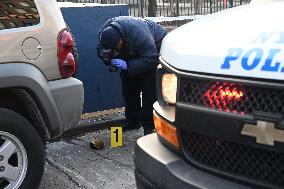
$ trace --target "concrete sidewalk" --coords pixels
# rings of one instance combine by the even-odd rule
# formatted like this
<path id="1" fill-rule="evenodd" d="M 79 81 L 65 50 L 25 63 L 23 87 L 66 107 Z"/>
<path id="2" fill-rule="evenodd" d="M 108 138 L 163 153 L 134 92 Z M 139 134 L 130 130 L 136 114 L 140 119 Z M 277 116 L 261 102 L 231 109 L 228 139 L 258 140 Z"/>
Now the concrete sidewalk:
<path id="1" fill-rule="evenodd" d="M 133 153 L 135 145 L 137 139 L 143 136 L 143 129 L 139 129 L 124 133 L 124 147 L 116 148 L 110 148 L 110 134 L 109 130 L 104 130 L 93 133 L 105 143 L 105 148 L 102 150 L 92 150 L 89 146 L 91 135 L 89 134 L 48 144 L 47 148 L 46 165 L 45 172 L 40 189 L 77 189 L 81 188 L 86 189 L 132 189 L 136 188 L 134 176 L 134 170 Z"/>

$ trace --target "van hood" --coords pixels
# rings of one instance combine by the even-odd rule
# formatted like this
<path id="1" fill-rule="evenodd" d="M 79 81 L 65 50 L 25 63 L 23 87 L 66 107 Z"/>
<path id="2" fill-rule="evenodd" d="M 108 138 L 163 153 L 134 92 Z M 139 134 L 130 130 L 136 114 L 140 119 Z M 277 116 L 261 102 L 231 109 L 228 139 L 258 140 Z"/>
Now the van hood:
<path id="1" fill-rule="evenodd" d="M 260 4 L 254 1 L 250 4 L 230 9 L 210 15 L 202 17 L 171 32 L 164 38 L 161 49 L 161 58 L 166 62 L 175 68 L 183 71 L 207 73 L 221 75 L 226 75 L 280 80 L 284 80 L 284 26 L 283 22 L 284 14 L 284 2 L 279 0 L 262 0 Z"/>

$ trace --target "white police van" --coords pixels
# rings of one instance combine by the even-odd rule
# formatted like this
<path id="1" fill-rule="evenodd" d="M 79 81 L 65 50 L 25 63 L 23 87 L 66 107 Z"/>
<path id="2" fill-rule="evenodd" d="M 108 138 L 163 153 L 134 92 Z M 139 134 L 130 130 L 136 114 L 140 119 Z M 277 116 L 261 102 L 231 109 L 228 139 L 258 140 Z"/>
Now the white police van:
<path id="1" fill-rule="evenodd" d="M 227 10 L 207 16 L 202 17 L 173 31 L 164 39 L 161 51 L 160 64 L 157 71 L 157 89 L 158 101 L 154 105 L 154 118 L 157 134 L 148 135 L 139 139 L 135 151 L 136 179 L 138 188 L 204 188 L 217 189 L 224 188 L 228 189 L 259 188 L 284 188 L 284 25 L 284 0 L 255 0 L 249 4 Z"/>

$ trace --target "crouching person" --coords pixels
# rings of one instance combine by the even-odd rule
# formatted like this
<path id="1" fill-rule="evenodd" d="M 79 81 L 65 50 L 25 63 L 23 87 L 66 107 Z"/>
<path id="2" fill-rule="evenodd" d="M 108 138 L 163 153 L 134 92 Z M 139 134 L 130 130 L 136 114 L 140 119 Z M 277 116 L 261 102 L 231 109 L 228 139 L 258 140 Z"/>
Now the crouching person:
<path id="1" fill-rule="evenodd" d="M 139 128 L 141 123 L 144 130 L 144 135 L 151 133 L 154 129 L 153 116 L 152 118 L 153 108 L 153 104 L 156 100 L 156 91 L 155 84 L 156 80 L 155 75 L 156 68 L 158 64 L 159 53 L 162 41 L 167 33 L 165 29 L 158 24 L 152 21 L 140 18 L 124 16 L 125 17 L 116 17 L 109 20 L 103 25 L 98 34 L 99 39 L 98 50 L 98 55 L 102 51 L 107 49 L 114 53 L 112 58 L 111 56 L 110 64 L 121 70 L 120 74 L 122 82 L 122 91 L 125 103 L 125 114 L 127 122 L 124 126 L 124 130 L 130 130 Z M 140 96 L 141 91 L 142 93 L 142 107 Z"/>

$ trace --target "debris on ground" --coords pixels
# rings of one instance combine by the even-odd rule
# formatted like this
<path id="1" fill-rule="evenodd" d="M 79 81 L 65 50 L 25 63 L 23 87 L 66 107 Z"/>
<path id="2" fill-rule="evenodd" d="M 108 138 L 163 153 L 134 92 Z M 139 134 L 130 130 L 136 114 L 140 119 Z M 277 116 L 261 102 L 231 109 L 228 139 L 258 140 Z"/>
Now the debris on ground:
<path id="1" fill-rule="evenodd" d="M 105 146 L 102 140 L 97 137 L 94 135 L 92 135 L 92 140 L 91 138 L 90 145 L 91 149 L 100 150 L 104 148 Z"/>

